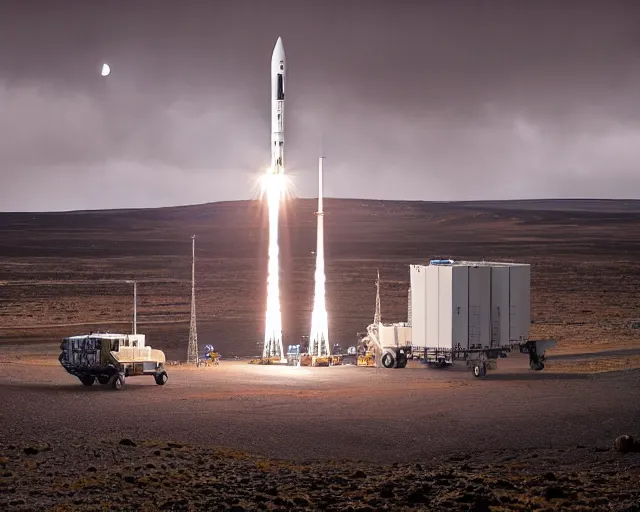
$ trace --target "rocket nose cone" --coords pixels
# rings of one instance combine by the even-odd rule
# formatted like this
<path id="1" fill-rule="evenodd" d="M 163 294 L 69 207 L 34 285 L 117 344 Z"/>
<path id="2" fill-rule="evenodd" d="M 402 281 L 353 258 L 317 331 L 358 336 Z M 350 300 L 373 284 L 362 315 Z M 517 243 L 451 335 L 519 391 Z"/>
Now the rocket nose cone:
<path id="1" fill-rule="evenodd" d="M 273 59 L 276 60 L 284 60 L 284 48 L 281 37 L 279 37 L 275 45 L 273 53 Z"/>

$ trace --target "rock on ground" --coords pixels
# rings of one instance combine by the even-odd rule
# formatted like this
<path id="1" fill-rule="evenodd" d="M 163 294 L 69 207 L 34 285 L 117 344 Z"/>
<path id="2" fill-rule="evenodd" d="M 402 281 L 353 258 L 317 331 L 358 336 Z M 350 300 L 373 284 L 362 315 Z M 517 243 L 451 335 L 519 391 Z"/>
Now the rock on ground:
<path id="1" fill-rule="evenodd" d="M 500 511 L 517 510 L 637 510 L 640 503 L 640 453 L 621 455 L 614 450 L 598 451 L 594 447 L 580 446 L 572 450 L 510 451 L 483 453 L 476 456 L 441 458 L 419 463 L 386 465 L 340 461 L 299 463 L 255 457 L 233 450 L 136 439 L 123 442 L 102 441 L 35 445 L 0 445 L 0 510 L 318 510 L 346 510 L 357 511 L 402 510 Z"/>

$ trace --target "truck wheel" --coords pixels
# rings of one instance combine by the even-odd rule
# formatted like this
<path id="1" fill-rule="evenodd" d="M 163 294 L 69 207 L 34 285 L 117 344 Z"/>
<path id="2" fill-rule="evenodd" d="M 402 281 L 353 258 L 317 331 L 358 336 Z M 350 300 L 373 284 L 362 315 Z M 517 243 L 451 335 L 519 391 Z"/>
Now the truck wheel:
<path id="1" fill-rule="evenodd" d="M 97 378 L 98 382 L 102 385 L 106 385 L 109 383 L 110 377 L 107 375 L 99 375 Z"/>
<path id="2" fill-rule="evenodd" d="M 163 371 L 154 375 L 155 381 L 157 385 L 163 385 L 167 382 L 168 378 L 168 376 L 166 372 Z"/>
<path id="3" fill-rule="evenodd" d="M 385 352 L 382 357 L 381 360 L 382 366 L 385 368 L 394 368 L 395 366 L 395 358 L 392 353 L 388 352 Z"/>
<path id="4" fill-rule="evenodd" d="M 396 368 L 402 368 L 406 367 L 408 359 L 407 360 L 407 355 L 404 351 L 398 350 L 396 350 Z"/>
<path id="5" fill-rule="evenodd" d="M 124 377 L 120 375 L 117 374 L 112 377 L 112 380 L 111 385 L 114 390 L 119 391 L 124 387 L 125 381 Z"/>
<path id="6" fill-rule="evenodd" d="M 85 386 L 89 386 L 93 385 L 94 381 L 95 381 L 95 377 L 91 375 L 82 375 L 79 379 Z"/>
<path id="7" fill-rule="evenodd" d="M 401 353 L 397 353 L 396 356 L 396 367 L 399 368 L 405 368 L 408 362 L 408 360 L 405 354 Z"/>
<path id="8" fill-rule="evenodd" d="M 475 365 L 473 369 L 474 376 L 480 378 L 478 377 L 482 377 L 486 376 L 486 367 L 483 363 L 482 365 Z"/>

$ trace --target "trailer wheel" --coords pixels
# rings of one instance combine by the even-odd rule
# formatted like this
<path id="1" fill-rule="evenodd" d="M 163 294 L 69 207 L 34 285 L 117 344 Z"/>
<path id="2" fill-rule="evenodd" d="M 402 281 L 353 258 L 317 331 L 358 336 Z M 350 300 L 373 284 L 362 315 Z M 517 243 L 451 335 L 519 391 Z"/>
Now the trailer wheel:
<path id="1" fill-rule="evenodd" d="M 83 375 L 79 378 L 83 385 L 88 386 L 94 385 L 93 384 L 95 380 L 95 377 L 91 375 Z"/>
<path id="2" fill-rule="evenodd" d="M 110 377 L 107 375 L 99 375 L 97 378 L 98 382 L 102 385 L 106 385 L 109 383 Z"/>
<path id="3" fill-rule="evenodd" d="M 157 385 L 163 385 L 167 382 L 168 378 L 167 372 L 163 371 L 162 372 L 155 374 L 154 378 Z"/>
<path id="4" fill-rule="evenodd" d="M 124 377 L 118 374 L 117 374 L 112 377 L 112 380 L 111 385 L 114 390 L 119 391 L 124 387 L 125 381 Z"/>
<path id="5" fill-rule="evenodd" d="M 385 352 L 382 357 L 381 360 L 382 366 L 385 368 L 394 368 L 396 363 L 394 355 L 390 352 Z"/>
<path id="6" fill-rule="evenodd" d="M 531 369 L 535 371 L 539 371 L 543 370 L 545 366 L 543 362 L 538 361 L 538 362 L 531 361 L 530 364 Z"/>
<path id="7" fill-rule="evenodd" d="M 473 373 L 476 378 L 477 376 L 477 378 L 486 376 L 486 367 L 483 363 L 482 365 L 474 365 L 473 369 Z"/>

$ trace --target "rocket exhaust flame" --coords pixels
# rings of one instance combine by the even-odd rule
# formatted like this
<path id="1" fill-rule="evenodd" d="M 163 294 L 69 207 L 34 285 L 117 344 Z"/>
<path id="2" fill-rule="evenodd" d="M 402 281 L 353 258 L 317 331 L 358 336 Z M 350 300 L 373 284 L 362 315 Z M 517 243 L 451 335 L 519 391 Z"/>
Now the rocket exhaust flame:
<path id="1" fill-rule="evenodd" d="M 265 177 L 265 185 L 268 205 L 269 219 L 268 275 L 267 280 L 267 304 L 265 334 L 265 339 L 263 351 L 263 357 L 283 356 L 281 312 L 280 308 L 279 285 L 279 251 L 278 228 L 280 199 L 283 195 L 283 175 L 270 174 Z"/>
<path id="2" fill-rule="evenodd" d="M 324 246 L 323 205 L 323 158 L 319 158 L 319 191 L 317 221 L 317 239 L 314 304 L 312 316 L 311 330 L 309 340 L 309 354 L 319 356 L 330 355 L 330 348 L 328 334 L 328 317 L 326 309 L 325 290 Z"/>

